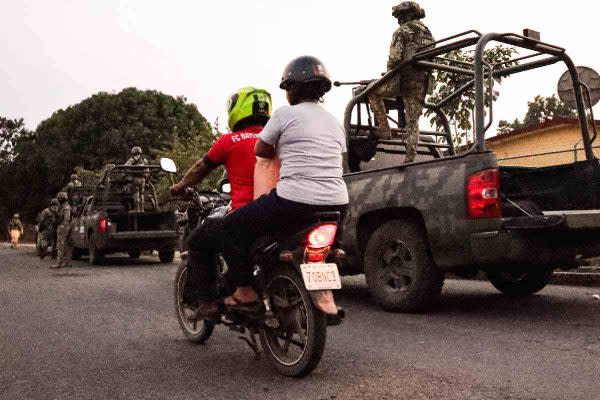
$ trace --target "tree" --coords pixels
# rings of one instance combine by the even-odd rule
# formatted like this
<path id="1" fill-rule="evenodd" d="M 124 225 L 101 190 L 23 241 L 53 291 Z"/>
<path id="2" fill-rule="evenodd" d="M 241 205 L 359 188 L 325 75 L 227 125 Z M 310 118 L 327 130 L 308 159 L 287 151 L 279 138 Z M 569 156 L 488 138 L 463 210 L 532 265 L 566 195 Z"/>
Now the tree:
<path id="1" fill-rule="evenodd" d="M 9 119 L 4 117 L 0 117 L 0 163 L 9 162 L 14 156 L 14 149 L 19 138 L 29 136 L 33 133 L 29 131 L 24 127 L 23 119 Z"/>
<path id="2" fill-rule="evenodd" d="M 185 143 L 197 141 L 211 143 L 214 138 L 210 125 L 193 104 L 188 103 L 184 97 L 173 97 L 154 90 L 141 91 L 134 88 L 127 88 L 116 94 L 100 92 L 77 104 L 57 111 L 49 118 L 42 122 L 33 133 L 22 131 L 14 132 L 20 125 L 12 123 L 6 131 L 2 130 L 2 149 L 6 148 L 5 163 L 0 163 L 0 178 L 10 190 L 0 193 L 0 213 L 11 212 L 18 209 L 31 221 L 51 196 L 55 195 L 67 182 L 71 173 L 77 168 L 93 171 L 100 169 L 107 163 L 123 164 L 129 155 L 129 148 L 140 145 L 149 158 L 159 150 L 170 151 L 177 142 Z M 9 139 L 6 146 L 5 137 Z"/>
<path id="3" fill-rule="evenodd" d="M 537 95 L 533 100 L 528 102 L 528 109 L 522 121 L 516 118 L 512 123 L 504 120 L 499 121 L 498 134 L 502 134 L 510 132 L 514 130 L 521 129 L 530 126 L 540 124 L 544 122 L 558 118 L 573 118 L 577 115 L 574 110 L 569 108 L 563 103 L 554 94 L 549 97 L 544 97 Z"/>
<path id="4" fill-rule="evenodd" d="M 474 89 L 472 88 L 445 106 L 443 110 L 447 116 L 451 126 L 455 131 L 455 140 L 458 144 L 464 142 L 473 128 L 473 111 L 475 106 Z M 434 84 L 434 94 L 429 97 L 428 102 L 437 103 L 467 83 L 473 78 L 445 71 L 437 70 L 432 73 Z M 502 64 L 502 68 L 515 65 L 519 62 L 510 61 L 517 52 L 514 48 L 501 45 L 484 51 L 484 60 L 491 64 Z M 445 61 L 446 64 L 455 66 L 459 63 L 474 64 L 474 51 L 457 50 L 446 54 L 444 58 L 454 61 Z M 443 123 L 433 111 L 428 109 L 424 115 L 430 117 L 430 123 L 439 130 L 443 130 Z M 500 93 L 494 89 L 493 93 L 487 93 L 486 100 L 486 106 L 490 105 L 490 97 L 494 102 L 498 97 Z M 501 77 L 497 77 L 493 80 L 499 84 L 503 81 Z M 459 65 L 464 68 L 464 64 Z"/>

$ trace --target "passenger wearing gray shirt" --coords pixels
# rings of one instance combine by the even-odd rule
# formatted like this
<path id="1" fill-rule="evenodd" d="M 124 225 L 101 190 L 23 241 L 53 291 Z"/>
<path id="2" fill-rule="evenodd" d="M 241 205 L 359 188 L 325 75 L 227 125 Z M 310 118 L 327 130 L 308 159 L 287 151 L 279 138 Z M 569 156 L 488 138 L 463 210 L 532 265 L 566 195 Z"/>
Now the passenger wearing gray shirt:
<path id="1" fill-rule="evenodd" d="M 236 287 L 234 294 L 224 300 L 225 306 L 232 309 L 256 304 L 258 296 L 253 288 L 252 267 L 250 258 L 251 246 L 262 236 L 283 231 L 287 232 L 308 222 L 315 212 L 340 212 L 342 219 L 347 209 L 348 197 L 347 189 L 343 177 L 342 153 L 346 152 L 345 134 L 338 121 L 319 104 L 324 94 L 331 89 L 331 81 L 323 63 L 314 57 L 302 56 L 290 62 L 284 72 L 280 87 L 286 91 L 289 106 L 279 108 L 273 115 L 261 133 L 255 147 L 255 154 L 262 159 L 273 159 L 278 155 L 281 162 L 280 174 L 276 189 L 227 215 L 224 220 L 224 253 L 232 282 Z M 332 298 L 326 302 L 317 302 L 317 306 L 329 316 L 337 315 L 338 310 Z"/>
<path id="2" fill-rule="evenodd" d="M 339 205 L 348 203 L 348 195 L 346 186 L 342 177 L 343 169 L 342 153 L 347 152 L 344 131 L 337 119 L 316 102 L 304 102 L 293 106 L 285 106 L 277 109 L 259 136 L 263 142 L 276 148 L 281 162 L 280 176 L 277 186 L 277 195 L 285 199 L 312 205 Z"/>

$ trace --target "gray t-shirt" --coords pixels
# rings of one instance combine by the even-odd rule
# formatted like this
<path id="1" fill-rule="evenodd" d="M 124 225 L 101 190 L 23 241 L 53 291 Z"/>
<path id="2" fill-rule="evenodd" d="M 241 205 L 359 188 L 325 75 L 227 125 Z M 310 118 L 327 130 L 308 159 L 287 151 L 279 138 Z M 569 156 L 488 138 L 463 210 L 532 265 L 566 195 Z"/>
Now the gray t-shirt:
<path id="1" fill-rule="evenodd" d="M 342 177 L 343 171 L 342 153 L 347 151 L 344 131 L 337 119 L 320 105 L 316 103 L 301 103 L 297 105 L 281 107 L 275 111 L 267 124 L 259 135 L 260 139 L 270 145 L 276 146 L 281 163 L 280 176 L 277 185 L 277 195 L 288 200 L 313 205 L 339 205 L 348 203 L 348 194 L 345 182 Z"/>

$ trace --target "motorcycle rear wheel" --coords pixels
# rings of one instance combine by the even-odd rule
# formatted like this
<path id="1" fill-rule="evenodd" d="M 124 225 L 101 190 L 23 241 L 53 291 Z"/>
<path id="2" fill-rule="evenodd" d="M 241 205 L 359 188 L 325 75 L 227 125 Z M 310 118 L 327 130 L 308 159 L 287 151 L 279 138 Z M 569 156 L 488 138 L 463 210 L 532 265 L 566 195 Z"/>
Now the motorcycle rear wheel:
<path id="1" fill-rule="evenodd" d="M 175 313 L 180 327 L 187 340 L 194 343 L 201 344 L 207 341 L 212 334 L 215 326 L 214 322 L 205 321 L 201 320 L 192 322 L 187 319 L 183 311 L 183 304 L 182 296 L 183 290 L 187 276 L 187 270 L 188 260 L 184 258 L 181 262 L 176 274 L 174 282 L 174 291 Z"/>
<path id="2" fill-rule="evenodd" d="M 283 375 L 293 377 L 304 377 L 313 371 L 321 360 L 325 348 L 327 327 L 325 314 L 315 307 L 301 277 L 291 265 L 280 265 L 274 269 L 268 281 L 267 290 L 272 300 L 273 312 L 280 325 L 278 328 L 268 328 L 260 330 L 260 340 L 264 351 L 275 368 Z M 290 352 L 297 349 L 296 354 Z"/>

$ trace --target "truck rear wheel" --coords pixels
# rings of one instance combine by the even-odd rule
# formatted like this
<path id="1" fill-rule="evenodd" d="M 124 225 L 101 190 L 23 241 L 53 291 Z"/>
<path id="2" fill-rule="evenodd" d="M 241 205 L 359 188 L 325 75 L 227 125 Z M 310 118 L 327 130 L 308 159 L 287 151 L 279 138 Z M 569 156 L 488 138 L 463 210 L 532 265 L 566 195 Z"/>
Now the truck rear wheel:
<path id="1" fill-rule="evenodd" d="M 552 277 L 553 270 L 549 269 L 537 269 L 539 270 L 523 271 L 516 270 L 514 271 L 488 271 L 487 274 L 488 279 L 497 290 L 508 296 L 515 297 L 524 297 L 538 292 L 548 285 Z"/>
<path id="2" fill-rule="evenodd" d="M 90 264 L 94 265 L 98 265 L 102 263 L 104 260 L 104 255 L 101 250 L 99 250 L 96 246 L 94 242 L 93 237 L 91 237 L 89 241 L 89 260 Z"/>
<path id="3" fill-rule="evenodd" d="M 444 281 L 444 275 L 435 265 L 429 253 L 425 236 L 419 223 L 409 220 L 395 220 L 380 225 L 373 233 L 367 243 L 364 260 L 366 278 L 370 293 L 379 305 L 388 310 L 407 312 L 415 312 L 424 310 L 438 300 Z"/>
<path id="4" fill-rule="evenodd" d="M 159 258 L 162 263 L 170 263 L 173 261 L 175 252 L 174 250 L 159 250 Z"/>

